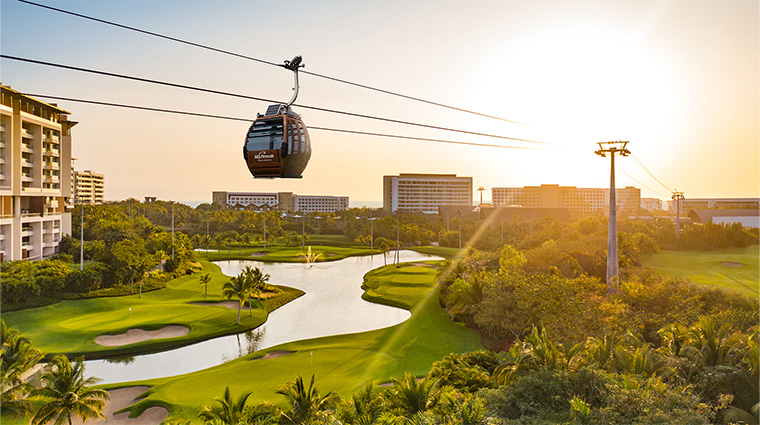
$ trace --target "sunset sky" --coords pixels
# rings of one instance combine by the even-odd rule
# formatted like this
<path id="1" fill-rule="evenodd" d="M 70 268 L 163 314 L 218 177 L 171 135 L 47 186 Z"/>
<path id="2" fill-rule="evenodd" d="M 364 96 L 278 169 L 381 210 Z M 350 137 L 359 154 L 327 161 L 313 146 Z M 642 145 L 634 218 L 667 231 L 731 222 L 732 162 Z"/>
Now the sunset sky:
<path id="1" fill-rule="evenodd" d="M 72 130 L 77 170 L 89 169 L 106 175 L 106 199 L 150 196 L 187 202 L 210 201 L 212 191 L 291 191 L 296 193 L 350 196 L 352 205 L 378 205 L 382 198 L 382 176 L 403 173 L 447 173 L 473 177 L 474 187 L 485 186 L 487 199 L 491 188 L 546 184 L 605 188 L 609 183 L 609 160 L 593 155 L 599 141 L 627 140 L 634 157 L 619 159 L 618 187 L 632 185 L 642 189 L 642 197 L 668 198 L 675 187 L 687 197 L 760 197 L 760 12 L 757 0 L 615 1 L 466 1 L 462 0 L 270 1 L 60 1 L 38 0 L 45 4 L 275 62 L 303 55 L 306 70 L 513 120 L 518 124 L 473 116 L 304 75 L 297 103 L 416 122 L 547 142 L 539 145 L 418 128 L 296 108 L 307 125 L 481 143 L 529 147 L 535 150 L 467 146 L 352 135 L 312 130 L 313 156 L 301 180 L 253 180 L 244 163 L 241 148 L 249 123 L 136 111 L 58 101 L 80 123 Z M 292 73 L 286 70 L 132 32 L 10 0 L 0 0 L 1 49 L 4 54 L 285 101 L 291 97 Z M 267 103 L 200 93 L 2 59 L 0 67 L 1 82 L 22 92 L 252 118 L 266 109 Z M 649 176 L 637 160 L 668 188 Z"/>

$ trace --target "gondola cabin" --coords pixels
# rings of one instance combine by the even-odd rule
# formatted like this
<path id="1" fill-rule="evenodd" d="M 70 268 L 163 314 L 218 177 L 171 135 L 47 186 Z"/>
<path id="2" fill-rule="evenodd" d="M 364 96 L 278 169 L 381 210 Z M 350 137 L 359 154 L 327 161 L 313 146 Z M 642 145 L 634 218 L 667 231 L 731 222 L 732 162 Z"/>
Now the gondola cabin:
<path id="1" fill-rule="evenodd" d="M 311 147 L 307 129 L 299 115 L 295 113 L 286 104 L 275 104 L 268 107 L 263 117 L 260 113 L 249 129 L 243 149 L 243 154 L 250 172 L 254 178 L 301 178 L 311 155 Z"/>

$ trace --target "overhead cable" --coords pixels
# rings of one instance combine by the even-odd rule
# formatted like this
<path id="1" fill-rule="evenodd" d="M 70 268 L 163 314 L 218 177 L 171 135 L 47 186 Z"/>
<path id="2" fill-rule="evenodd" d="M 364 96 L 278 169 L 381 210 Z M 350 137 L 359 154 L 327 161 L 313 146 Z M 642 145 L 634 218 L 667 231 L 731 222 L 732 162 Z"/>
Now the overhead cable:
<path id="1" fill-rule="evenodd" d="M 24 95 L 37 98 L 50 99 L 105 106 L 148 111 L 209 118 L 248 122 L 254 121 L 250 118 L 227 116 L 192 112 L 161 108 L 133 105 L 65 97 L 40 94 L 24 93 Z M 310 130 L 316 130 L 338 132 L 353 134 L 403 139 L 432 142 L 497 148 L 535 150 L 535 148 L 468 142 L 437 139 L 398 135 L 342 129 L 312 126 L 306 126 Z"/>
<path id="2" fill-rule="evenodd" d="M 616 169 L 620 171 L 633 180 L 638 183 L 643 187 L 658 195 L 668 197 L 669 195 L 664 194 L 656 190 L 655 190 L 641 182 L 635 178 L 630 174 L 620 167 L 616 165 Z"/>
<path id="3" fill-rule="evenodd" d="M 2 54 L 0 54 L 0 58 L 71 70 L 118 78 L 196 91 L 245 99 L 261 101 L 272 103 L 282 103 L 275 100 L 229 92 L 150 79 L 103 71 L 37 60 Z M 477 132 L 450 128 L 431 125 L 350 112 L 294 103 L 293 106 L 330 113 L 407 125 L 466 134 L 532 143 L 543 144 L 549 144 L 545 142 Z"/>
<path id="4" fill-rule="evenodd" d="M 666 190 L 671 191 L 671 189 L 663 183 L 652 173 L 646 168 L 643 164 L 635 155 L 631 155 L 634 159 L 637 164 L 650 176 L 666 189 Z"/>
<path id="5" fill-rule="evenodd" d="M 180 43 L 256 62 L 279 67 L 283 67 L 282 64 L 210 46 L 134 27 L 58 8 L 26 0 L 18 0 L 19 2 L 35 6 L 81 18 L 90 20 L 101 23 Z M 493 119 L 519 124 L 519 122 L 483 113 L 473 111 L 440 103 L 419 98 L 342 79 L 304 70 L 299 73 L 305 74 L 353 86 L 386 94 L 432 105 Z"/>

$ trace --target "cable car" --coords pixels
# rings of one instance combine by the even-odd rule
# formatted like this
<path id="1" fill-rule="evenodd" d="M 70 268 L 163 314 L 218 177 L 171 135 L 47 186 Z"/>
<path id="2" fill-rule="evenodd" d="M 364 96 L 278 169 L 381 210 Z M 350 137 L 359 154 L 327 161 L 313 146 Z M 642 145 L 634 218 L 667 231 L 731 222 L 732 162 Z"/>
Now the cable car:
<path id="1" fill-rule="evenodd" d="M 287 104 L 275 104 L 268 107 L 264 115 L 258 114 L 248 131 L 243 148 L 243 155 L 249 170 L 254 178 L 301 178 L 311 156 L 311 145 L 306 127 L 298 114 L 292 111 L 291 106 L 295 101 L 298 94 L 298 68 L 303 67 L 301 56 L 297 56 L 291 61 L 285 61 L 284 68 L 294 71 L 295 85 L 293 97 Z"/>

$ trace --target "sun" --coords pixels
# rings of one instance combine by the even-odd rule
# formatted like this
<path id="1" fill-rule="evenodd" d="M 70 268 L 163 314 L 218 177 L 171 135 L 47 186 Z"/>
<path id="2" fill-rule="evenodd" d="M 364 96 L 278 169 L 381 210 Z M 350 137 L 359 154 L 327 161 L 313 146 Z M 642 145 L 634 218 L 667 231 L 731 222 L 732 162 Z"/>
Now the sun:
<path id="1" fill-rule="evenodd" d="M 578 25 L 535 32 L 495 47 L 486 55 L 489 66 L 478 67 L 469 82 L 471 89 L 467 92 L 478 100 L 471 99 L 466 103 L 483 105 L 484 110 L 529 124 L 536 137 L 564 146 L 623 138 L 658 138 L 665 134 L 673 116 L 675 84 L 663 61 L 637 37 L 609 29 Z"/>

